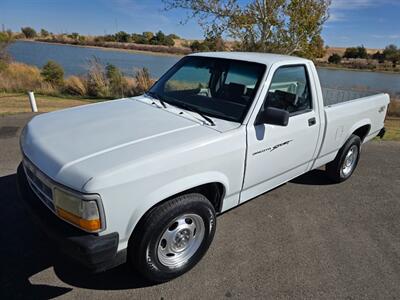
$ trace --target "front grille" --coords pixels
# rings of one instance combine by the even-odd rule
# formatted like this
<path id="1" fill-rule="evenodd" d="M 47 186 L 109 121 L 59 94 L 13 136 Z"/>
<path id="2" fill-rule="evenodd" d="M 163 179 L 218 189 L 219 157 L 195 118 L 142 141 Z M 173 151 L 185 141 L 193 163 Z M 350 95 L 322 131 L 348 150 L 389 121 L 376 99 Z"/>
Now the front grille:
<path id="1" fill-rule="evenodd" d="M 25 158 L 24 163 L 24 169 L 30 186 L 35 193 L 39 198 L 43 202 L 51 209 L 54 211 L 55 209 L 53 202 L 53 192 L 50 183 L 46 183 L 45 177 L 41 171 L 36 168 L 33 164 L 29 162 Z"/>

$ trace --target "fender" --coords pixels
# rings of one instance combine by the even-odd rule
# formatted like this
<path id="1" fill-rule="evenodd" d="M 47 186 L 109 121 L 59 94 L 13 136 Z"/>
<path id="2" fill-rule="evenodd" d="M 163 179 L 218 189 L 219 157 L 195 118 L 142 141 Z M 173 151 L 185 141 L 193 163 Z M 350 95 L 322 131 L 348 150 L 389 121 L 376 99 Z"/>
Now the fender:
<path id="1" fill-rule="evenodd" d="M 348 140 L 352 133 L 353 133 L 358 129 L 366 125 L 372 126 L 371 125 L 372 123 L 370 119 L 369 118 L 365 118 L 355 123 L 350 129 L 346 136 L 346 137 L 341 146 L 342 147 L 347 140 Z"/>
<path id="2" fill-rule="evenodd" d="M 228 179 L 224 174 L 216 171 L 209 172 L 205 172 L 181 178 L 175 181 L 166 184 L 154 190 L 140 203 L 141 205 L 136 208 L 133 213 L 126 228 L 126 236 L 130 237 L 134 229 L 139 221 L 144 215 L 148 211 L 153 207 L 166 199 L 182 192 L 201 185 L 215 182 L 220 183 L 224 186 L 225 192 L 225 196 L 229 195 L 233 192 L 230 191 Z"/>

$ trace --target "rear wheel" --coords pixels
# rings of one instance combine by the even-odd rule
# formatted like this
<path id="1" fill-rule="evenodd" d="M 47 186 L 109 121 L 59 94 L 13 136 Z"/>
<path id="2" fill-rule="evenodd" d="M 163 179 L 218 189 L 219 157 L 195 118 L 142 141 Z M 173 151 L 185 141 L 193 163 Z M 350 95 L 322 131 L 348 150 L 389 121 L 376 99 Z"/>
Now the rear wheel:
<path id="1" fill-rule="evenodd" d="M 331 162 L 326 165 L 326 170 L 329 176 L 333 181 L 338 182 L 342 182 L 348 179 L 353 173 L 358 163 L 360 153 L 361 139 L 355 135 L 351 135 L 345 144 L 340 150 L 337 155 L 334 161 Z"/>
<path id="2" fill-rule="evenodd" d="M 190 194 L 181 196 L 165 202 L 154 208 L 146 215 L 133 236 L 129 246 L 129 258 L 133 265 L 136 271 L 149 280 L 155 282 L 162 282 L 167 281 L 179 276 L 188 271 L 198 263 L 208 249 L 212 241 L 215 232 L 216 224 L 215 210 L 211 203 L 202 194 Z"/>

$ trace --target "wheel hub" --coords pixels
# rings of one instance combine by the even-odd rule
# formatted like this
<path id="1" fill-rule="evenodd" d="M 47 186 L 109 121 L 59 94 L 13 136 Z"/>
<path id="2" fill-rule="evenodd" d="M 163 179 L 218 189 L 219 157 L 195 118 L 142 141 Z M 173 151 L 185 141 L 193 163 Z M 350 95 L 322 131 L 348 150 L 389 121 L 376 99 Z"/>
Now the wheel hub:
<path id="1" fill-rule="evenodd" d="M 347 153 L 342 166 L 341 171 L 343 177 L 345 177 L 349 175 L 353 170 L 357 160 L 358 153 L 358 149 L 356 145 L 353 145 L 349 150 Z"/>
<path id="2" fill-rule="evenodd" d="M 205 231 L 205 227 L 203 219 L 198 214 L 187 214 L 178 217 L 173 220 L 164 231 L 158 243 L 158 248 L 157 253 L 160 263 L 167 267 L 176 268 L 186 263 L 196 252 L 200 246 L 203 240 Z"/>

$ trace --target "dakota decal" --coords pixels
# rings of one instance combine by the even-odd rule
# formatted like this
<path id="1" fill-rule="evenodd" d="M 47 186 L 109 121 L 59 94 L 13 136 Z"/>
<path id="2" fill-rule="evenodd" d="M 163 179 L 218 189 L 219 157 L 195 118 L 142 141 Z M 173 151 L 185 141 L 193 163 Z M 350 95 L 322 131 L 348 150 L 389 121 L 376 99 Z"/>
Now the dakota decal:
<path id="1" fill-rule="evenodd" d="M 253 153 L 253 156 L 259 154 L 264 153 L 262 152 L 267 152 L 267 151 L 271 152 L 280 147 L 288 144 L 293 140 L 289 140 L 284 142 L 283 142 L 272 147 L 269 147 Z"/>

